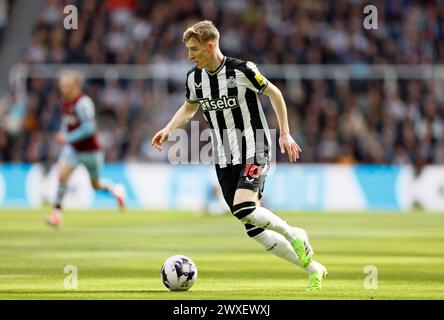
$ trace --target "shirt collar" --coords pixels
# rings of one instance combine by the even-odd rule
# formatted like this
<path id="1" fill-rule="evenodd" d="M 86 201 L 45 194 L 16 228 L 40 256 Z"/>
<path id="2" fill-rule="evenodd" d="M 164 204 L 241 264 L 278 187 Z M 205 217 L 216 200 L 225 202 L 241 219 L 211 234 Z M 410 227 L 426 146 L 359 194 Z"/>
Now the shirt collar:
<path id="1" fill-rule="evenodd" d="M 213 76 L 217 74 L 223 67 L 225 64 L 226 60 L 226 56 L 224 56 L 222 61 L 220 65 L 215 71 L 211 72 L 206 68 L 205 67 L 205 71 L 209 74 L 207 75 Z"/>

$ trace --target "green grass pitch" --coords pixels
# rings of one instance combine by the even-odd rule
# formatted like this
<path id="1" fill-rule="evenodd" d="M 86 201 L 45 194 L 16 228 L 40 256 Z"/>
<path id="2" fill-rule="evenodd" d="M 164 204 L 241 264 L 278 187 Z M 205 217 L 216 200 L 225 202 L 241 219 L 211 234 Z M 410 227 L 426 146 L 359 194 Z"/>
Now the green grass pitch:
<path id="1" fill-rule="evenodd" d="M 300 269 L 264 251 L 260 245 L 247 236 L 242 225 L 231 216 L 198 216 L 188 212 L 158 212 L 130 211 L 123 213 L 112 211 L 66 211 L 63 227 L 57 231 L 44 224 L 43 219 L 47 211 L 1 209 L 0 214 L 0 299 L 245 299 L 444 299 L 444 215 L 413 212 L 407 214 L 381 213 L 280 213 L 292 225 L 302 227 L 308 231 L 315 251 L 315 259 L 327 266 L 330 274 L 321 293 L 305 293 L 308 276 Z M 187 292 L 169 292 L 160 280 L 160 269 L 165 259 L 174 254 L 184 254 L 193 259 L 198 267 L 199 277 L 194 286 Z M 64 267 L 70 265 L 77 267 L 78 289 L 66 289 Z M 366 289 L 364 285 L 368 274 L 363 271 L 368 264 L 377 267 L 377 289 Z"/>

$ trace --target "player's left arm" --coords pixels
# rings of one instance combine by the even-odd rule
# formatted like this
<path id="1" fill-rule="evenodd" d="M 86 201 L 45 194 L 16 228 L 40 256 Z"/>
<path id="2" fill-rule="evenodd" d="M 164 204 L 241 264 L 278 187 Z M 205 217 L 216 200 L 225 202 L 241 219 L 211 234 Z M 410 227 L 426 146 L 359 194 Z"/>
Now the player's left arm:
<path id="1" fill-rule="evenodd" d="M 72 143 L 82 140 L 94 134 L 96 128 L 95 123 L 95 117 L 94 104 L 89 97 L 84 97 L 76 104 L 76 113 L 80 121 L 80 125 L 76 129 L 71 131 L 66 134 L 66 138 L 67 142 Z"/>
<path id="2" fill-rule="evenodd" d="M 263 90 L 263 94 L 269 97 L 271 103 L 275 111 L 278 120 L 280 132 L 279 142 L 281 151 L 281 153 L 288 152 L 290 162 L 294 162 L 299 159 L 299 152 L 303 152 L 302 151 L 298 144 L 294 140 L 290 134 L 286 105 L 281 92 L 278 88 L 269 81 L 268 80 L 266 88 Z"/>

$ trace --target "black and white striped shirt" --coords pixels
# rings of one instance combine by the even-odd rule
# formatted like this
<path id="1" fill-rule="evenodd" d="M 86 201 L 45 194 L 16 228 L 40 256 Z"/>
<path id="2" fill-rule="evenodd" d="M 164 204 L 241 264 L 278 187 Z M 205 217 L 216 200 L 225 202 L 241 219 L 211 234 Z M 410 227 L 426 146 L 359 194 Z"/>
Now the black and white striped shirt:
<path id="1" fill-rule="evenodd" d="M 199 103 L 205 118 L 211 129 L 214 161 L 221 167 L 225 167 L 229 164 L 257 163 L 262 164 L 270 160 L 271 140 L 267 122 L 258 96 L 268 85 L 267 79 L 261 75 L 254 63 L 228 57 L 224 57 L 220 67 L 213 72 L 195 67 L 188 72 L 186 84 L 186 100 L 191 103 Z"/>

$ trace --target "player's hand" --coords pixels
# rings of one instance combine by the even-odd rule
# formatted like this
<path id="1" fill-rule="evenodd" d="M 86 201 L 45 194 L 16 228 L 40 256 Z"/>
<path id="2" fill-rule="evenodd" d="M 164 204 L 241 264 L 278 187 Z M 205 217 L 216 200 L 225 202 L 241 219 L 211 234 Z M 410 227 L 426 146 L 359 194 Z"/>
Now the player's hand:
<path id="1" fill-rule="evenodd" d="M 168 138 L 170 134 L 170 132 L 167 128 L 163 128 L 163 129 L 157 132 L 152 139 L 152 144 L 157 150 L 161 151 L 162 149 L 162 145 Z"/>
<path id="2" fill-rule="evenodd" d="M 66 137 L 62 132 L 58 132 L 57 134 L 56 132 L 55 139 L 56 143 L 61 144 L 59 145 L 64 145 L 67 141 Z"/>
<path id="3" fill-rule="evenodd" d="M 294 140 L 291 136 L 290 134 L 280 135 L 279 141 L 281 152 L 281 153 L 285 153 L 285 151 L 287 151 L 289 158 L 290 162 L 294 162 L 298 160 L 299 158 L 299 152 L 303 152 L 299 146 Z"/>

